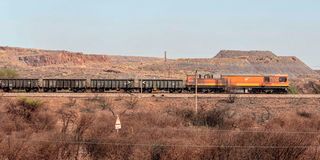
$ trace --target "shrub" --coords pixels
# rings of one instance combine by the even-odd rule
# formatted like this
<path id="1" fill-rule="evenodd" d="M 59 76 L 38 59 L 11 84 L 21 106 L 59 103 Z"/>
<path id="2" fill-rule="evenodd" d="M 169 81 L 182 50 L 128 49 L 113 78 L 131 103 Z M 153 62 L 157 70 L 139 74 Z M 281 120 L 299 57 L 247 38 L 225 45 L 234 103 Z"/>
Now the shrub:
<path id="1" fill-rule="evenodd" d="M 18 77 L 18 74 L 16 70 L 12 69 L 5 68 L 1 68 L 0 71 L 0 78 L 14 78 Z"/>
<path id="2" fill-rule="evenodd" d="M 42 111 L 40 112 L 39 112 L 33 116 L 32 115 L 32 120 L 33 128 L 37 131 L 51 130 L 55 128 L 56 126 L 57 120 L 56 116 L 51 113 L 50 113 L 46 111 Z"/>
<path id="3" fill-rule="evenodd" d="M 152 146 L 151 155 L 151 160 L 161 160 L 161 157 L 163 157 L 165 153 L 165 147 L 157 144 L 156 144 Z"/>
<path id="4" fill-rule="evenodd" d="M 298 115 L 305 118 L 311 118 L 312 114 L 308 112 L 304 111 L 297 111 L 297 115 Z"/>
<path id="5" fill-rule="evenodd" d="M 205 148 L 203 149 L 199 159 L 264 159 L 281 159 L 285 160 L 294 159 L 304 159 L 305 153 L 309 148 L 312 143 L 316 138 L 309 134 L 293 134 L 271 133 L 232 133 L 226 132 L 222 134 L 212 133 L 211 137 L 215 140 L 209 141 L 210 145 L 218 146 L 211 148 Z M 232 146 L 244 146 L 240 148 L 234 147 L 234 148 Z"/>
<path id="6" fill-rule="evenodd" d="M 129 97 L 131 98 L 125 100 L 125 104 L 127 109 L 130 110 L 131 110 L 135 109 L 139 101 L 138 97 L 134 96 Z"/>
<path id="7" fill-rule="evenodd" d="M 310 85 L 312 89 L 313 87 L 314 93 L 319 94 L 320 94 L 320 85 L 315 82 L 311 81 L 309 83 L 309 87 Z"/>
<path id="8" fill-rule="evenodd" d="M 202 110 L 198 112 L 198 114 L 195 113 L 195 111 L 188 109 L 178 109 L 176 112 L 176 114 L 185 120 L 192 123 L 194 125 L 199 126 L 216 127 L 221 128 L 226 127 L 225 124 L 227 113 L 229 110 L 228 108 L 224 107 L 222 108 L 216 108 L 206 111 Z"/>
<path id="9" fill-rule="evenodd" d="M 108 144 L 103 144 L 104 141 L 100 139 L 92 139 L 90 140 L 86 140 L 91 143 L 89 143 L 85 144 L 84 147 L 85 150 L 89 156 L 93 159 L 113 159 L 126 160 L 130 159 L 130 155 L 132 155 L 132 152 L 133 146 L 127 145 L 116 145 L 116 144 L 121 142 L 113 141 L 109 141 Z M 114 145 L 112 144 L 113 142 L 114 144 Z"/>
<path id="10" fill-rule="evenodd" d="M 194 118 L 195 114 L 195 111 L 190 109 L 177 109 L 176 114 L 186 120 L 190 120 Z"/>
<path id="11" fill-rule="evenodd" d="M 27 129 L 27 126 L 34 130 L 36 132 L 42 131 L 45 130 L 51 130 L 55 128 L 57 120 L 55 116 L 56 115 L 50 114 L 48 110 L 43 108 L 43 102 L 39 100 L 30 99 L 26 98 L 22 98 L 15 102 L 11 102 L 7 107 L 7 112 L 12 121 L 11 130 L 14 131 L 23 130 Z M 7 125 L 8 128 L 11 125 Z"/>
<path id="12" fill-rule="evenodd" d="M 37 112 L 39 109 L 43 104 L 44 103 L 39 100 L 30 99 L 26 98 L 21 98 L 23 99 L 19 99 L 15 104 L 14 102 L 10 103 L 8 107 L 7 108 L 7 113 L 8 113 L 14 117 L 18 116 L 30 121 L 32 117 L 31 117 L 33 113 Z"/>
<path id="13" fill-rule="evenodd" d="M 236 94 L 231 94 L 227 97 L 229 98 L 225 101 L 228 103 L 235 103 L 235 102 L 237 98 Z"/>
<path id="14" fill-rule="evenodd" d="M 194 117 L 193 119 L 193 123 L 194 125 L 203 126 L 214 127 L 223 128 L 225 123 L 226 111 L 228 110 L 224 109 L 218 109 L 216 108 L 205 112 L 201 112 Z"/>
<path id="15" fill-rule="evenodd" d="M 292 85 L 290 87 L 289 85 L 288 92 L 291 94 L 298 94 L 299 92 L 297 87 Z"/>
<path id="16" fill-rule="evenodd" d="M 17 117 L 13 118 L 7 115 L 3 116 L 1 118 L 0 124 L 1 122 L 0 128 L 3 132 L 9 135 L 10 133 L 17 131 L 15 132 L 23 131 L 28 129 L 30 125 L 25 122 L 25 120 L 20 117 Z"/>
<path id="17" fill-rule="evenodd" d="M 107 110 L 105 109 L 112 110 L 113 110 L 113 104 L 111 100 L 106 98 L 98 100 L 99 105 L 98 103 L 98 105 L 101 109 L 102 110 Z"/>
<path id="18" fill-rule="evenodd" d="M 80 109 L 80 112 L 87 113 L 95 113 L 94 109 L 93 109 L 89 107 L 84 107 Z"/>
<path id="19" fill-rule="evenodd" d="M 43 102 L 39 100 L 26 98 L 21 98 L 23 99 L 18 100 L 18 104 L 23 106 L 24 107 L 28 108 L 32 110 L 36 110 L 37 109 L 43 105 Z"/>

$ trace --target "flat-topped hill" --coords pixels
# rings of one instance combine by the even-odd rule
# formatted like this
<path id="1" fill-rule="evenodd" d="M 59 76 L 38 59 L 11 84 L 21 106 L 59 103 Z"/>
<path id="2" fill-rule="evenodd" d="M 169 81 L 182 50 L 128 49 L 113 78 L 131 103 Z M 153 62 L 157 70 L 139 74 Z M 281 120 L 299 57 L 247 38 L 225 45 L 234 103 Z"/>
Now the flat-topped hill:
<path id="1" fill-rule="evenodd" d="M 276 57 L 276 55 L 270 51 L 248 51 L 232 50 L 222 50 L 213 58 L 235 58 L 248 57 L 252 56 L 259 57 Z"/>

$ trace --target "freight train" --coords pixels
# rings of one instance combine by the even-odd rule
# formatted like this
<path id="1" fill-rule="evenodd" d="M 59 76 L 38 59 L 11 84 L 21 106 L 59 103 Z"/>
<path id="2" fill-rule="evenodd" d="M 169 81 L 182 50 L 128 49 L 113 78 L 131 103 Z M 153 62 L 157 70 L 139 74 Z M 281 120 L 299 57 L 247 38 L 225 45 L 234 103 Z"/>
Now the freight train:
<path id="1" fill-rule="evenodd" d="M 214 78 L 213 75 L 207 74 L 203 75 L 199 74 L 195 75 L 187 75 L 185 80 L 181 79 L 137 79 L 139 80 L 131 79 L 82 79 L 29 79 L 25 78 L 9 79 L 0 79 L 0 89 L 5 92 L 19 92 L 23 91 L 28 92 L 61 92 L 65 91 L 72 92 L 109 92 L 114 91 L 119 92 L 136 93 L 140 92 L 146 93 L 159 92 L 182 93 L 192 93 L 196 92 L 203 93 L 250 93 L 254 94 L 263 93 L 287 93 L 289 85 L 288 76 L 284 74 L 282 75 L 278 74 L 270 75 L 222 75 L 218 78 Z"/>

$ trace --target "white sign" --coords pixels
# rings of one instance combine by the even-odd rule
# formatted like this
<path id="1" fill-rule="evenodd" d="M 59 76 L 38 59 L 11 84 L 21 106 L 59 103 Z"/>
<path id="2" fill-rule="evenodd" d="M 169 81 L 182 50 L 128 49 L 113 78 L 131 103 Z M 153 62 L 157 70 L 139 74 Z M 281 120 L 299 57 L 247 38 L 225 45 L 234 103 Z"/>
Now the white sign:
<path id="1" fill-rule="evenodd" d="M 117 117 L 115 125 L 115 129 L 117 130 L 121 129 L 121 124 L 119 116 L 117 114 Z"/>

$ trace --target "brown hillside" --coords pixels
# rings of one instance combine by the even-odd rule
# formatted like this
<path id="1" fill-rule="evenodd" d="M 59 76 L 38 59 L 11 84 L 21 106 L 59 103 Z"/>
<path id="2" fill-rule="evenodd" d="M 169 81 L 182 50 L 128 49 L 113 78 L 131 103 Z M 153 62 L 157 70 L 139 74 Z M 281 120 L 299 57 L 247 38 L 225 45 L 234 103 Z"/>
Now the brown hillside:
<path id="1" fill-rule="evenodd" d="M 290 57 L 278 56 L 269 51 L 241 51 L 223 50 L 212 58 L 190 59 L 183 59 L 169 60 L 166 62 L 161 58 L 122 56 L 98 55 L 85 54 L 76 52 L 43 50 L 8 47 L 0 47 L 0 67 L 14 68 L 17 69 L 21 77 L 35 77 L 33 78 L 46 77 L 51 78 L 58 77 L 73 78 L 71 77 L 90 78 L 136 78 L 142 76 L 152 78 L 184 78 L 186 74 L 192 74 L 196 69 L 200 71 L 214 73 L 217 77 L 221 74 L 289 74 L 292 78 L 307 77 L 315 77 L 319 75 L 313 70 L 296 57 Z"/>

